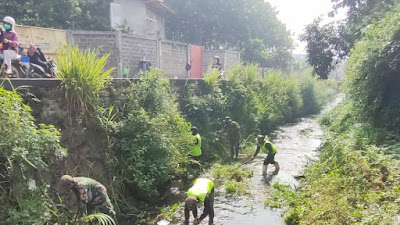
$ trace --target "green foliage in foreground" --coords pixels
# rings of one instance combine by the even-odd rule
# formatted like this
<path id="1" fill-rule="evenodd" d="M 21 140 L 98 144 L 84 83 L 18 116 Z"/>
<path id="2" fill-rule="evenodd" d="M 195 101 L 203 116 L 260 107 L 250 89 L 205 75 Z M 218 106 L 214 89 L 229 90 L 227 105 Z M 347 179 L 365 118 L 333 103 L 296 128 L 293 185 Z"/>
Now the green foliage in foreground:
<path id="1" fill-rule="evenodd" d="M 100 225 L 116 225 L 115 221 L 108 215 L 99 213 L 101 214 L 92 214 L 85 217 L 85 223 L 89 225 L 89 224 L 93 224 L 95 221 Z"/>
<path id="2" fill-rule="evenodd" d="M 35 123 L 35 120 L 31 114 L 31 108 L 23 103 L 23 99 L 15 92 L 8 91 L 0 87 L 0 159 L 5 167 L 1 167 L 1 175 L 8 178 L 6 183 L 13 181 L 26 181 L 34 169 L 45 170 L 48 168 L 50 158 L 49 156 L 57 154 L 61 157 L 66 154 L 61 148 L 59 144 L 60 133 L 56 130 L 54 126 L 47 126 L 41 123 L 38 127 Z"/>
<path id="3" fill-rule="evenodd" d="M 48 126 L 41 124 L 37 127 L 35 120 L 31 114 L 31 108 L 23 103 L 23 99 L 15 92 L 8 91 L 0 87 L 0 175 L 1 179 L 0 186 L 0 224 L 45 224 L 53 219 L 56 208 L 47 194 L 49 189 L 37 174 L 45 174 L 51 164 L 66 155 L 66 151 L 59 146 L 60 133 L 56 130 L 54 126 Z M 28 182 L 35 179 L 37 188 L 34 190 L 28 190 Z"/>
<path id="4" fill-rule="evenodd" d="M 392 224 L 394 218 L 399 212 L 398 202 L 400 198 L 400 191 L 398 187 L 398 181 L 400 177 L 400 162 L 384 154 L 384 149 L 375 145 L 381 131 L 365 123 L 359 123 L 355 116 L 355 110 L 352 102 L 344 102 L 321 121 L 326 125 L 331 134 L 321 152 L 320 159 L 313 165 L 307 168 L 305 174 L 306 178 L 302 182 L 295 202 L 290 203 L 291 207 L 285 215 L 285 219 L 288 224 Z"/>

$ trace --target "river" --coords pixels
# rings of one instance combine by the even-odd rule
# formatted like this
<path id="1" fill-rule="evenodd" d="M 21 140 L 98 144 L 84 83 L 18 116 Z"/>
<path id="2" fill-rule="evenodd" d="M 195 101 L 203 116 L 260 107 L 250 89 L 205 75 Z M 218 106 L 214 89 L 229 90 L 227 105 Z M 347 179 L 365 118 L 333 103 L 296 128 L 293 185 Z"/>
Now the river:
<path id="1" fill-rule="evenodd" d="M 278 209 L 273 209 L 264 206 L 265 197 L 267 194 L 267 186 L 277 182 L 294 188 L 300 184 L 297 178 L 302 176 L 304 168 L 312 160 L 318 159 L 318 150 L 324 142 L 324 131 L 317 121 L 317 117 L 301 118 L 299 122 L 280 127 L 271 136 L 272 141 L 278 150 L 275 160 L 279 163 L 281 168 L 278 174 L 273 176 L 272 173 L 274 169 L 273 165 L 268 166 L 268 175 L 266 179 L 263 178 L 261 168 L 266 154 L 260 154 L 250 163 L 243 166 L 254 171 L 254 174 L 249 184 L 249 195 L 239 196 L 228 194 L 225 191 L 223 185 L 216 185 L 216 191 L 214 207 L 215 212 L 214 225 L 279 225 L 284 224 L 282 216 L 282 210 Z M 322 113 L 326 113 L 341 101 L 342 95 L 322 110 Z M 172 225 L 183 224 L 183 209 L 181 208 L 179 212 L 179 219 L 170 223 Z M 208 224 L 207 218 L 200 224 Z M 198 211 L 201 215 L 203 209 L 202 208 Z"/>

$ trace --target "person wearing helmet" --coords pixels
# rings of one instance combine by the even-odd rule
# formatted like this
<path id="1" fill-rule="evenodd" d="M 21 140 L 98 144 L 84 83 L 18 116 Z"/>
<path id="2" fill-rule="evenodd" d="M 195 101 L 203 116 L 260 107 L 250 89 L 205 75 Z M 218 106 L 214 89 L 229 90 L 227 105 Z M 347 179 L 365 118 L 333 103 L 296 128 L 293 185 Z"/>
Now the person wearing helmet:
<path id="1" fill-rule="evenodd" d="M 110 216 L 115 216 L 114 210 L 110 200 L 107 194 L 106 188 L 100 183 L 92 179 L 84 177 L 73 177 L 69 175 L 65 175 L 61 177 L 59 185 L 60 192 L 65 192 L 71 190 L 76 194 L 78 199 L 79 199 L 78 220 L 80 223 L 84 222 L 84 214 L 87 212 L 88 215 L 95 213 L 97 208 L 105 208 Z"/>
<path id="2" fill-rule="evenodd" d="M 212 69 L 219 69 L 217 70 L 222 71 L 222 64 L 220 62 L 220 58 L 219 56 L 215 56 L 214 59 L 213 66 L 212 64 Z"/>
<path id="3" fill-rule="evenodd" d="M 267 169 L 269 164 L 273 164 L 275 166 L 275 170 L 272 174 L 277 175 L 280 169 L 279 163 L 275 161 L 275 156 L 277 152 L 277 150 L 275 146 L 268 140 L 267 136 L 264 137 L 263 135 L 258 135 L 257 138 L 257 146 L 256 150 L 251 159 L 252 160 L 256 157 L 260 150 L 268 154 L 264 161 L 262 170 L 262 174 L 264 177 L 267 173 Z"/>
<path id="4" fill-rule="evenodd" d="M 15 31 L 15 21 L 12 17 L 8 16 L 6 16 L 3 20 L 3 26 L 5 30 L 5 31 L 3 35 L 3 53 L 5 68 L 5 72 L 6 74 L 10 74 L 12 73 L 11 64 L 12 60 L 17 57 L 18 47 L 19 46 L 17 33 Z"/>
<path id="5" fill-rule="evenodd" d="M 187 197 L 185 201 L 185 220 L 184 224 L 187 225 L 189 224 L 190 214 L 190 210 L 195 218 L 194 225 L 199 225 L 204 218 L 208 215 L 209 217 L 209 225 L 213 225 L 214 213 L 214 184 L 211 180 L 203 178 L 199 178 L 194 181 L 194 185 L 189 189 L 187 193 Z M 198 216 L 197 207 L 198 203 L 204 203 L 204 210 L 202 215 L 198 219 L 197 216 Z"/>
<path id="6" fill-rule="evenodd" d="M 228 115 L 224 120 L 224 124 L 227 137 L 230 145 L 231 155 L 232 158 L 238 158 L 239 148 L 240 150 L 240 127 L 239 125 L 236 121 L 232 121 L 230 117 Z"/>

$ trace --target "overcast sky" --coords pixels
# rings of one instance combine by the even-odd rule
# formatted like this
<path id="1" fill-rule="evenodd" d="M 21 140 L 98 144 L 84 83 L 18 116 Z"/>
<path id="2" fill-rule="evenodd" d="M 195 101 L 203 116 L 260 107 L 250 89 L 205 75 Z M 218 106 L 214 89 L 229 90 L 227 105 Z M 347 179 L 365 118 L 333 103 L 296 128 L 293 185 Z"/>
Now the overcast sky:
<path id="1" fill-rule="evenodd" d="M 332 5 L 330 0 L 265 0 L 275 7 L 279 12 L 278 16 L 281 21 L 286 24 L 288 28 L 291 32 L 295 34 L 294 39 L 296 44 L 298 45 L 293 53 L 299 54 L 300 52 L 301 54 L 305 53 L 304 46 L 305 48 L 305 43 L 301 43 L 298 39 L 298 35 L 303 34 L 304 26 L 313 22 L 314 18 L 316 18 L 322 14 L 326 14 L 328 12 L 332 10 Z"/>

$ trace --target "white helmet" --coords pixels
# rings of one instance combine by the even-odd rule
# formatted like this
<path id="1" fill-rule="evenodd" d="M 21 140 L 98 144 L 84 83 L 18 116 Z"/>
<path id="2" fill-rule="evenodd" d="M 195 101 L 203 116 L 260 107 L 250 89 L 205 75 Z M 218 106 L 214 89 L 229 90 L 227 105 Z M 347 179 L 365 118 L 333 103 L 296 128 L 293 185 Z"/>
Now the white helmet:
<path id="1" fill-rule="evenodd" d="M 14 29 L 16 23 L 15 22 L 14 18 L 10 17 L 11 16 L 6 16 L 3 20 L 3 22 L 8 23 L 12 25 L 12 28 L 10 29 Z"/>

